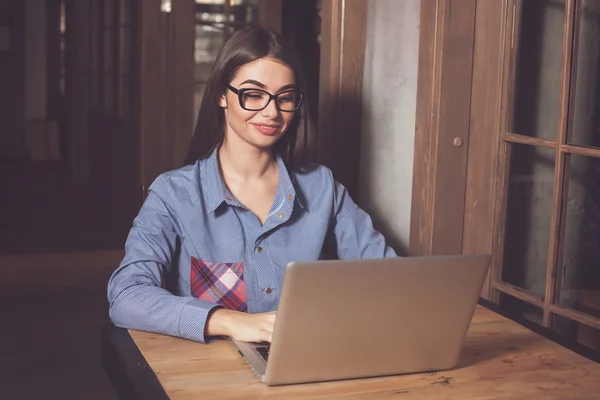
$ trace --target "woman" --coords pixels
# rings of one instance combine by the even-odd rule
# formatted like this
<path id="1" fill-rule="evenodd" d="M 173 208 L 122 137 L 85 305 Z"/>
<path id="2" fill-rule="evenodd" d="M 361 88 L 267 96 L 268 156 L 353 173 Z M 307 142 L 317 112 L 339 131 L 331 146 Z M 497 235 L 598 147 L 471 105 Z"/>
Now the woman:
<path id="1" fill-rule="evenodd" d="M 243 341 L 270 341 L 286 265 L 293 260 L 320 260 L 326 241 L 334 244 L 339 258 L 376 258 L 396 256 L 381 234 L 374 230 L 369 216 L 354 203 L 343 186 L 335 181 L 329 169 L 308 162 L 314 135 L 302 89 L 305 83 L 297 57 L 292 49 L 277 34 L 258 28 L 249 28 L 235 33 L 225 44 L 218 56 L 203 99 L 185 167 L 161 175 L 150 185 L 148 196 L 134 222 L 126 243 L 126 256 L 107 284 L 111 319 L 117 326 L 165 334 L 205 342 L 224 336 Z"/>

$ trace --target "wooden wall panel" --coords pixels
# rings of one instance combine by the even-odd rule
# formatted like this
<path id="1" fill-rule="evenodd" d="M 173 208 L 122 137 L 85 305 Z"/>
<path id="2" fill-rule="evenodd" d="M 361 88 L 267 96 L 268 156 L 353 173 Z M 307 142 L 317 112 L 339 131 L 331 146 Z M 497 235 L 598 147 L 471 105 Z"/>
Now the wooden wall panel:
<path id="1" fill-rule="evenodd" d="M 410 247 L 410 255 L 460 254 L 462 250 L 462 231 L 464 210 L 467 162 L 467 152 L 469 145 L 469 127 L 476 0 L 423 0 L 422 3 L 416 128 Z"/>
<path id="2" fill-rule="evenodd" d="M 492 254 L 492 239 L 494 227 L 495 181 L 498 155 L 501 97 L 504 57 L 504 49 L 506 2 L 499 1 L 478 0 L 477 6 L 473 70 L 473 82 L 471 96 L 471 124 L 469 136 L 467 175 L 462 250 L 463 254 L 485 253 Z M 482 290 L 482 297 L 488 298 L 489 279 Z"/>
<path id="3" fill-rule="evenodd" d="M 140 175 L 141 183 L 147 188 L 153 178 L 161 173 L 161 166 L 165 164 L 166 155 L 163 153 L 164 147 L 162 131 L 164 124 L 163 104 L 164 100 L 161 90 L 163 86 L 161 68 L 163 63 L 162 56 L 162 33 L 161 28 L 164 17 L 160 10 L 158 2 L 140 1 L 140 8 L 140 61 Z"/>
<path id="4" fill-rule="evenodd" d="M 434 101 L 439 95 L 439 78 L 434 81 L 434 76 L 439 75 L 434 66 L 434 62 L 439 51 L 435 44 L 441 40 L 436 33 L 437 17 L 437 6 L 435 1 L 422 0 L 421 4 L 419 57 L 415 136 L 414 147 L 413 178 L 409 254 L 413 256 L 430 254 L 429 246 L 431 233 L 431 218 L 433 217 L 429 183 L 434 181 L 431 175 L 435 169 L 436 158 L 433 156 L 431 147 L 433 143 L 431 134 L 434 123 L 433 117 L 435 108 Z"/>
<path id="5" fill-rule="evenodd" d="M 368 2 L 364 0 L 329 0 L 322 3 L 321 58 L 319 85 L 319 116 L 317 134 L 318 149 L 317 156 L 318 162 L 331 168 L 337 180 L 344 184 L 353 198 L 358 198 L 358 186 L 360 150 L 363 69 L 366 34 L 366 19 Z"/>
<path id="6" fill-rule="evenodd" d="M 140 1 L 141 18 L 140 41 L 141 48 L 140 83 L 140 117 L 141 183 L 146 190 L 155 178 L 163 172 L 183 166 L 185 156 L 193 130 L 194 119 L 193 110 L 194 66 L 194 0 L 180 0 L 173 3 L 172 12 L 166 13 L 161 11 L 159 2 Z"/>
<path id="7" fill-rule="evenodd" d="M 62 107 L 61 101 L 62 101 L 60 89 L 60 69 L 61 65 L 60 52 L 60 0 L 46 0 L 47 13 L 46 38 L 47 48 L 46 52 L 47 60 L 47 69 L 46 73 L 47 79 L 47 118 L 50 120 L 57 120 L 61 117 Z"/>
<path id="8" fill-rule="evenodd" d="M 169 163 L 166 167 L 170 169 L 182 167 L 193 132 L 195 120 L 193 99 L 194 93 L 194 46 L 195 34 L 194 30 L 195 18 L 195 4 L 193 0 L 176 1 L 173 11 L 173 19 L 169 33 L 170 41 L 167 45 L 168 53 L 167 57 L 166 90 L 170 91 L 165 99 L 170 107 L 170 112 L 167 125 L 164 134 L 170 147 L 170 156 Z"/>
<path id="9" fill-rule="evenodd" d="M 20 0 L 8 0 L 8 7 L 10 30 L 10 51 L 0 53 L 0 158 L 18 158 L 25 155 L 25 146 L 23 117 L 24 113 L 24 24 L 25 1 Z"/>
<path id="10" fill-rule="evenodd" d="M 65 99 L 64 132 L 66 139 L 66 157 L 69 163 L 71 172 L 78 183 L 87 184 L 91 183 L 92 169 L 92 151 L 96 150 L 93 145 L 93 132 L 96 128 L 92 122 L 92 104 L 90 96 L 92 89 L 92 45 L 92 4 L 92 0 L 83 0 L 81 1 L 67 1 L 65 6 L 66 10 L 65 47 Z M 104 133 L 103 140 L 108 141 L 112 139 L 113 131 L 108 128 Z M 96 185 L 105 183 L 93 182 Z"/>

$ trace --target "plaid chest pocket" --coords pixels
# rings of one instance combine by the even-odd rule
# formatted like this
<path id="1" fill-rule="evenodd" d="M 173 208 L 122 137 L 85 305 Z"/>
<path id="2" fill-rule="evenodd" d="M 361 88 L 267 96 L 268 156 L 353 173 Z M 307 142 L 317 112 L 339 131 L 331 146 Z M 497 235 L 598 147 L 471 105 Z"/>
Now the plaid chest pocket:
<path id="1" fill-rule="evenodd" d="M 245 312 L 247 312 L 247 299 L 243 271 L 243 263 L 215 263 L 207 262 L 193 257 L 191 258 L 190 279 L 191 294 L 198 299 L 209 302 L 219 304 L 228 309 Z"/>

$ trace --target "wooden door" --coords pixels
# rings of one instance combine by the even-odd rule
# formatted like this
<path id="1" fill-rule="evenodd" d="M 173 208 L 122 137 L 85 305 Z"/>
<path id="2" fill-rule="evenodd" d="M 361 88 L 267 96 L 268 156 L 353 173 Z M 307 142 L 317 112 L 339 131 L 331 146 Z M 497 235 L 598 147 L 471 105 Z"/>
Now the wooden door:
<path id="1" fill-rule="evenodd" d="M 194 118 L 193 111 L 194 77 L 194 40 L 195 0 L 163 1 L 140 1 L 138 10 L 140 15 L 139 40 L 140 51 L 139 82 L 140 107 L 139 120 L 139 181 L 138 192 L 140 201 L 146 194 L 148 187 L 159 174 L 183 166 L 186 151 L 193 132 Z"/>

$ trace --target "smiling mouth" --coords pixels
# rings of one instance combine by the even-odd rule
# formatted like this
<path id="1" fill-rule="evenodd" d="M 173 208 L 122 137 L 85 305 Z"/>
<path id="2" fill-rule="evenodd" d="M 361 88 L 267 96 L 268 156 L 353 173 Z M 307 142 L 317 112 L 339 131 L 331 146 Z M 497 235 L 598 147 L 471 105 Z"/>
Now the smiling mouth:
<path id="1" fill-rule="evenodd" d="M 281 125 L 275 125 L 257 124 L 253 123 L 252 125 L 261 133 L 265 135 L 269 135 L 269 136 L 273 135 L 279 130 L 280 126 Z"/>

